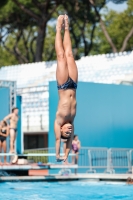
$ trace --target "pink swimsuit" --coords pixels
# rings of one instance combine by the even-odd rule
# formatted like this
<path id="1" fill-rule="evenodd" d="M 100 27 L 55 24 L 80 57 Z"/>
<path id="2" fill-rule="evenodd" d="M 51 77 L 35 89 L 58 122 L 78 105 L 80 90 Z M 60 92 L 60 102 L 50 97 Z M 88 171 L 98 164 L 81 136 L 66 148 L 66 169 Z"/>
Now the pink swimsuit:
<path id="1" fill-rule="evenodd" d="M 77 144 L 73 143 L 72 145 L 72 149 L 76 154 L 78 152 L 78 148 Z"/>

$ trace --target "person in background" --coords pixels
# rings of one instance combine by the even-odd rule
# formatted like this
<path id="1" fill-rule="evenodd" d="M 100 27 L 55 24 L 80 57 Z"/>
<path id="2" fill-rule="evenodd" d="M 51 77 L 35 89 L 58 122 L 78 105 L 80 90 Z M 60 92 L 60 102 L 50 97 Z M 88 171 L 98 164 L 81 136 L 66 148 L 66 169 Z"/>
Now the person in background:
<path id="1" fill-rule="evenodd" d="M 19 117 L 18 118 L 18 113 L 19 111 L 17 107 L 16 107 L 12 109 L 12 113 L 5 117 L 4 120 L 5 121 L 10 120 L 10 153 L 15 153 L 15 143 L 17 131 L 17 125 Z"/>
<path id="2" fill-rule="evenodd" d="M 133 179 L 130 177 L 128 177 L 127 180 L 127 184 L 133 184 Z"/>
<path id="3" fill-rule="evenodd" d="M 81 145 L 77 135 L 74 135 L 72 143 L 72 153 L 77 155 L 72 157 L 72 162 L 73 164 L 77 164 L 78 162 L 78 157 L 79 151 L 81 147 Z"/>
<path id="4" fill-rule="evenodd" d="M 9 135 L 9 127 L 7 125 L 6 120 L 5 122 L 4 120 L 0 122 L 0 154 L 2 151 L 2 149 L 4 153 L 6 153 L 7 147 L 6 143 L 6 139 Z M 4 156 L 4 164 L 8 164 L 6 160 L 6 156 Z M 0 159 L 0 164 L 2 164 L 1 161 Z"/>

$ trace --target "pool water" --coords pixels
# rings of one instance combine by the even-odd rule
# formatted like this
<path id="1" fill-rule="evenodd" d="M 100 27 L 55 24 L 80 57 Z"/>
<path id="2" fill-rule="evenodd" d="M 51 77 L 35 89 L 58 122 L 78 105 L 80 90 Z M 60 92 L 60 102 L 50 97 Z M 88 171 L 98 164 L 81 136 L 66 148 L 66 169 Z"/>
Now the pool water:
<path id="1" fill-rule="evenodd" d="M 0 200 L 133 200 L 133 185 L 127 185 L 124 183 L 115 183 L 93 182 L 79 182 L 73 181 L 75 182 L 14 182 L 10 182 L 0 183 Z"/>

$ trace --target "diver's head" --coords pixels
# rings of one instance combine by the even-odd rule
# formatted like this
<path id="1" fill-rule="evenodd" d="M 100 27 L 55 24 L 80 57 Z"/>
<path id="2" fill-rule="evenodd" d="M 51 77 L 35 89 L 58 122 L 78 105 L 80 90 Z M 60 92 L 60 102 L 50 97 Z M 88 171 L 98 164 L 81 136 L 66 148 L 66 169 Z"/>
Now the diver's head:
<path id="1" fill-rule="evenodd" d="M 0 122 L 0 124 L 2 128 L 7 126 L 7 122 L 3 120 Z"/>
<path id="2" fill-rule="evenodd" d="M 61 138 L 64 139 L 69 139 L 71 137 L 72 131 L 72 127 L 73 129 L 72 124 L 68 123 L 66 123 L 62 126 L 61 127 Z"/>
<path id="3" fill-rule="evenodd" d="M 78 136 L 76 135 L 74 135 L 73 140 L 78 141 Z"/>
<path id="4" fill-rule="evenodd" d="M 18 115 L 19 109 L 16 107 L 15 106 L 12 110 L 12 113 L 16 114 L 17 115 Z"/>

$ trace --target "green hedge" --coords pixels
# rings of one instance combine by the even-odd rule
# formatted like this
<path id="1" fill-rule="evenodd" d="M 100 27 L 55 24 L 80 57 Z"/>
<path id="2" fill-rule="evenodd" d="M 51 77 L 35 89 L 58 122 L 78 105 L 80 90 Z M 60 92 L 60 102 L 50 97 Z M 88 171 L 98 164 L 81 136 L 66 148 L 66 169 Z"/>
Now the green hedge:
<path id="1" fill-rule="evenodd" d="M 45 157 L 41 156 L 28 156 L 27 158 L 28 160 L 32 160 L 36 163 L 40 162 L 44 163 L 48 163 L 48 156 L 43 156 Z M 24 153 L 25 154 L 31 153 L 29 154 L 34 153 L 48 153 L 48 151 L 46 150 L 25 150 Z"/>

